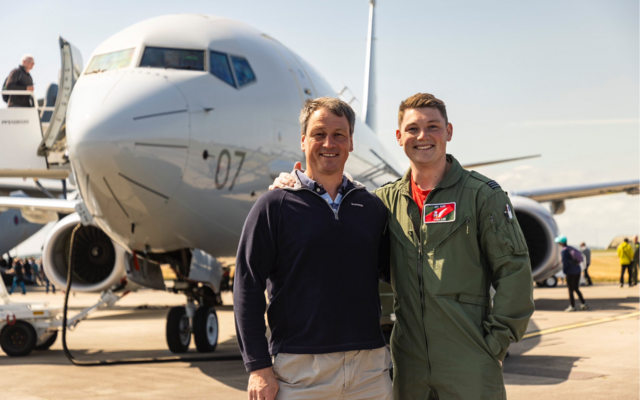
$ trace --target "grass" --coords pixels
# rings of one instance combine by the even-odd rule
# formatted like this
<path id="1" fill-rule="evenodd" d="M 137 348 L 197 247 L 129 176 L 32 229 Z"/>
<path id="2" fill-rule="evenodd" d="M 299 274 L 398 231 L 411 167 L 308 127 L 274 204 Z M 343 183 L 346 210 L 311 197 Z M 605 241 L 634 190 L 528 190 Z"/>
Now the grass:
<path id="1" fill-rule="evenodd" d="M 614 282 L 619 282 L 621 269 L 621 265 L 616 250 L 592 251 L 591 264 L 589 268 L 589 274 L 594 282 L 605 282 L 609 283 Z M 625 283 L 627 280 L 627 276 L 625 272 Z"/>

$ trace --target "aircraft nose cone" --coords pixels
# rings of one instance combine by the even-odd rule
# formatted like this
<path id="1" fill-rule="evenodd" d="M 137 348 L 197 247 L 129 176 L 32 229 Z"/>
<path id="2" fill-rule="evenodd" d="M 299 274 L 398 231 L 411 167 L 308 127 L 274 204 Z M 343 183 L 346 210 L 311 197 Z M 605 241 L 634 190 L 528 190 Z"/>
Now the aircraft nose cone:
<path id="1" fill-rule="evenodd" d="M 138 220 L 165 205 L 178 188 L 186 163 L 189 137 L 189 117 L 187 103 L 180 91 L 167 78 L 152 70 L 136 70 L 104 76 L 84 76 L 74 87 L 67 118 L 67 137 L 69 154 L 85 197 L 88 191 L 92 200 L 87 205 L 91 211 L 98 214 L 109 212 L 129 221 Z"/>

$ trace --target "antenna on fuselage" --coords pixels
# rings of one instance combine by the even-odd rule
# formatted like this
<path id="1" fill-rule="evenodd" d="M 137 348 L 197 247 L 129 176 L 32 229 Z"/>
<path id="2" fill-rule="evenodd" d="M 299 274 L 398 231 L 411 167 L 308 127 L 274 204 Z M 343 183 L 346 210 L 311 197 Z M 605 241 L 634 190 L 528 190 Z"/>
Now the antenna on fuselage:
<path id="1" fill-rule="evenodd" d="M 369 0 L 369 17 L 367 45 L 365 71 L 365 75 L 363 99 L 363 118 L 365 122 L 373 131 L 377 133 L 375 120 L 376 114 L 376 82 L 374 48 L 374 35 L 375 31 L 374 27 L 375 21 L 375 4 L 376 0 Z"/>

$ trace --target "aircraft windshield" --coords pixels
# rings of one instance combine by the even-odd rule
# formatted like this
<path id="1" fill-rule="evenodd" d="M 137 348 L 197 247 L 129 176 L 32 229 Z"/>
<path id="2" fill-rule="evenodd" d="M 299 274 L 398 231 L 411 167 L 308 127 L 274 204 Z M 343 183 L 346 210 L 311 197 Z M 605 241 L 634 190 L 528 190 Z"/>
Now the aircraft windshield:
<path id="1" fill-rule="evenodd" d="M 86 70 L 85 75 L 127 67 L 130 65 L 134 51 L 132 47 L 131 49 L 122 50 L 118 51 L 94 56 Z"/>
<path id="2" fill-rule="evenodd" d="M 205 70 L 205 51 L 201 50 L 173 49 L 169 48 L 147 47 L 144 52 L 142 59 L 139 67 L 166 68 L 181 69 L 203 71 Z"/>

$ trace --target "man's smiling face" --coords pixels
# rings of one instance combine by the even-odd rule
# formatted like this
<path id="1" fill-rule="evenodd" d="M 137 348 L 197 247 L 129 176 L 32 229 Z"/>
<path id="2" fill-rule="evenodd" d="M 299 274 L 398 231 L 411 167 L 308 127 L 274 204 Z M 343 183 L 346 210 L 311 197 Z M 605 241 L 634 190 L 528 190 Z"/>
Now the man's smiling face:
<path id="1" fill-rule="evenodd" d="M 308 122 L 306 135 L 302 135 L 301 148 L 306 154 L 307 167 L 313 175 L 322 175 L 326 176 L 338 173 L 341 177 L 346 162 L 350 152 L 353 151 L 353 143 L 349 123 L 346 117 L 341 117 L 334 114 L 326 108 L 321 108 L 313 112 Z"/>
<path id="2" fill-rule="evenodd" d="M 400 129 L 396 131 L 396 137 L 398 142 L 404 149 L 406 155 L 416 167 L 427 167 L 435 165 L 446 156 L 446 143 L 452 139 L 452 125 L 446 122 L 444 118 L 438 109 L 433 107 L 425 107 L 421 108 L 412 108 L 405 111 Z"/>

